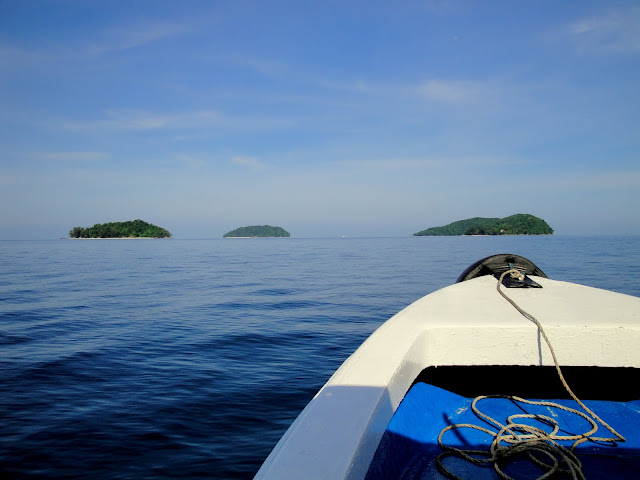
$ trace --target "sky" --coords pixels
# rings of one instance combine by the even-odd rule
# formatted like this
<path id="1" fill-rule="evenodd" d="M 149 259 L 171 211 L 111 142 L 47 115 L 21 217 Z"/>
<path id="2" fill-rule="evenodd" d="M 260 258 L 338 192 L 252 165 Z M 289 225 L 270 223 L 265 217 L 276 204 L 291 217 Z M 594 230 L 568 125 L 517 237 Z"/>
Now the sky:
<path id="1" fill-rule="evenodd" d="M 402 236 L 469 217 L 501 217 L 526 212 L 545 219 L 558 234 L 640 234 L 640 3 L 612 1 L 333 1 L 228 0 L 194 1 L 0 0 L 0 239 L 60 238 L 73 227 L 139 218 L 170 230 L 175 238 L 216 238 L 241 225 L 279 225 L 296 237 L 368 236 Z"/>

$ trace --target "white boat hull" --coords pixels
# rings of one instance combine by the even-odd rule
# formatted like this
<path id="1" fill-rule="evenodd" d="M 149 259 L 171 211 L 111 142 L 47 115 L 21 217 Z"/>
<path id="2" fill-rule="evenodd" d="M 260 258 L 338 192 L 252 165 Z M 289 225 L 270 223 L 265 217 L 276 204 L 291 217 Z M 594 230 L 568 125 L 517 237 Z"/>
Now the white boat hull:
<path id="1" fill-rule="evenodd" d="M 491 276 L 485 276 L 447 287 L 422 298 L 395 315 L 372 334 L 342 365 L 297 418 L 268 457 L 255 478 L 262 479 L 363 479 L 387 425 L 414 380 L 426 367 L 462 365 L 553 365 L 553 360 L 535 325 L 524 317 L 496 291 L 497 280 Z M 640 367 L 640 298 L 565 282 L 533 277 L 543 288 L 511 289 L 506 292 L 521 307 L 540 321 L 551 341 L 561 366 Z"/>

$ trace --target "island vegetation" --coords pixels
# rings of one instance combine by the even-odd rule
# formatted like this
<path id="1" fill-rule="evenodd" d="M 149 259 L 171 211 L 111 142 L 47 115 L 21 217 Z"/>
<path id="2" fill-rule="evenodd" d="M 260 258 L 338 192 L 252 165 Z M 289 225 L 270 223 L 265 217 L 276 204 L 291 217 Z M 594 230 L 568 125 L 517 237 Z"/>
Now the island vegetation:
<path id="1" fill-rule="evenodd" d="M 74 238 L 166 238 L 171 237 L 171 233 L 165 229 L 138 219 L 137 220 L 120 222 L 112 222 L 101 224 L 95 224 L 94 226 L 86 228 L 80 227 L 75 227 L 69 231 L 69 237 Z"/>
<path id="2" fill-rule="evenodd" d="M 517 214 L 503 218 L 486 218 L 478 217 L 457 221 L 444 226 L 428 228 L 412 235 L 416 236 L 449 236 L 472 235 L 544 235 L 553 234 L 553 230 L 544 220 L 529 214 Z"/>
<path id="3" fill-rule="evenodd" d="M 223 235 L 224 238 L 256 237 L 290 237 L 290 233 L 278 226 L 262 225 L 258 226 L 251 226 L 241 227 L 231 231 Z"/>

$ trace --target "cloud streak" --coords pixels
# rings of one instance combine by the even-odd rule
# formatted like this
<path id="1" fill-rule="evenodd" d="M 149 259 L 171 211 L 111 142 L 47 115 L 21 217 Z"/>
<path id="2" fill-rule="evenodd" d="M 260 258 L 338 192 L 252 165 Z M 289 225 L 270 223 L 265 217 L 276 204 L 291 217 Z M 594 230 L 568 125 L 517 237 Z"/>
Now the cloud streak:
<path id="1" fill-rule="evenodd" d="M 105 38 L 95 43 L 89 48 L 88 52 L 93 55 L 100 55 L 112 52 L 119 52 L 136 48 L 142 47 L 157 41 L 177 36 L 189 31 L 189 28 L 182 24 L 160 22 L 162 23 L 152 23 L 140 25 L 135 25 L 107 31 L 104 35 Z"/>
<path id="2" fill-rule="evenodd" d="M 108 129 L 131 131 L 178 130 L 217 128 L 240 130 L 269 130 L 293 127 L 293 122 L 288 119 L 264 117 L 253 115 L 245 116 L 229 115 L 213 110 L 204 110 L 174 113 L 162 113 L 145 110 L 131 109 L 119 109 L 105 111 L 106 119 L 89 121 L 65 121 L 61 123 L 62 128 L 68 130 Z"/>
<path id="3" fill-rule="evenodd" d="M 70 151 L 68 152 L 61 152 L 45 153 L 38 156 L 45 160 L 76 162 L 95 162 L 107 159 L 111 155 L 101 152 L 79 151 Z"/>
<path id="4" fill-rule="evenodd" d="M 110 110 L 106 112 L 107 119 L 103 120 L 85 122 L 67 121 L 62 124 L 63 128 L 73 130 L 80 130 L 100 128 L 108 128 L 138 131 L 177 128 L 185 128 L 202 127 L 216 123 L 220 123 L 222 118 L 220 114 L 214 111 L 200 111 L 172 114 L 162 114 L 143 110 L 126 109 L 122 110 Z"/>
<path id="5" fill-rule="evenodd" d="M 547 188 L 563 189 L 576 191 L 625 190 L 635 190 L 640 193 L 640 170 L 633 170 L 629 171 L 607 171 L 588 173 L 581 173 L 577 175 L 568 176 L 552 181 L 546 181 L 543 186 Z"/>
<path id="6" fill-rule="evenodd" d="M 599 15 L 586 17 L 578 20 L 567 26 L 567 33 L 581 52 L 598 54 L 619 53 L 640 53 L 640 7 L 631 7 L 625 10 L 613 10 Z"/>
<path id="7" fill-rule="evenodd" d="M 467 81 L 456 81 L 430 80 L 418 87 L 419 93 L 428 100 L 447 103 L 453 103 L 468 102 L 469 100 L 477 98 L 480 90 L 479 85 L 473 82 Z"/>
<path id="8" fill-rule="evenodd" d="M 522 163 L 521 159 L 513 158 L 507 158 L 496 156 L 445 156 L 423 157 L 394 157 L 373 159 L 357 160 L 349 160 L 335 163 L 340 166 L 352 167 L 375 170 L 399 170 L 404 171 L 418 169 L 454 169 L 474 167 L 479 168 L 501 166 L 510 166 Z"/>
<path id="9" fill-rule="evenodd" d="M 271 165 L 268 164 L 256 157 L 248 156 L 236 156 L 231 159 L 231 164 L 243 167 L 247 167 L 253 170 L 265 170 L 271 168 Z"/>
<path id="10" fill-rule="evenodd" d="M 22 1 L 5 5 L 0 58 L 3 115 L 0 131 L 0 198 L 19 212 L 25 202 L 31 209 L 17 217 L 109 213 L 144 208 L 162 218 L 170 211 L 178 219 L 188 214 L 199 229 L 199 216 L 214 221 L 273 215 L 313 223 L 318 232 L 336 222 L 346 225 L 368 219 L 360 234 L 372 233 L 382 222 L 415 222 L 406 218 L 457 217 L 468 210 L 500 216 L 503 208 L 523 210 L 541 201 L 567 220 L 595 196 L 611 211 L 632 211 L 640 188 L 637 100 L 640 6 L 581 4 L 527 5 L 515 10 L 496 4 L 472 7 L 430 0 L 393 6 L 370 5 L 363 17 L 360 7 L 290 5 L 226 2 L 163 3 L 161 8 L 144 11 L 121 2 L 41 2 L 38 16 Z M 504 199 L 504 190 L 531 192 Z M 227 201 L 242 188 L 243 198 Z"/>

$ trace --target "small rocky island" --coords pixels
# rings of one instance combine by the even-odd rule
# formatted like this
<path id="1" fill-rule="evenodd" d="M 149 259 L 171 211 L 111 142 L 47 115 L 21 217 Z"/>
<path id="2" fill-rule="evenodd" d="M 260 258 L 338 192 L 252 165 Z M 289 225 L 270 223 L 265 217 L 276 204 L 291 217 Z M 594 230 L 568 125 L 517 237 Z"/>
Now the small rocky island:
<path id="1" fill-rule="evenodd" d="M 114 222 L 99 224 L 87 228 L 79 227 L 75 227 L 69 231 L 69 238 L 166 238 L 171 237 L 171 233 L 167 230 L 139 219 L 131 221 Z"/>
<path id="2" fill-rule="evenodd" d="M 267 237 L 290 237 L 290 233 L 278 226 L 262 225 L 260 226 L 251 226 L 241 227 L 231 231 L 223 235 L 223 238 L 244 238 Z"/>
<path id="3" fill-rule="evenodd" d="M 450 236 L 473 235 L 548 235 L 553 234 L 553 230 L 544 220 L 529 214 L 516 214 L 511 216 L 503 218 L 488 218 L 476 217 L 464 220 L 454 222 L 445 226 L 434 227 L 414 233 L 413 236 Z"/>

